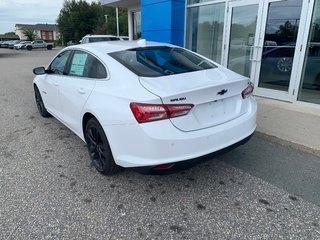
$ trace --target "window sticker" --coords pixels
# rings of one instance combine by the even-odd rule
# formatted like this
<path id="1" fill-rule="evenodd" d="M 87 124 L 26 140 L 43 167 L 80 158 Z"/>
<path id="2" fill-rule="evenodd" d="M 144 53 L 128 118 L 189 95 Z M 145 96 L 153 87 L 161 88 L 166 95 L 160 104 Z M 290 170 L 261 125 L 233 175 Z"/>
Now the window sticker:
<path id="1" fill-rule="evenodd" d="M 73 57 L 73 58 L 71 66 L 70 73 L 72 75 L 79 76 L 83 76 L 85 64 L 88 56 L 86 53 L 75 53 Z"/>

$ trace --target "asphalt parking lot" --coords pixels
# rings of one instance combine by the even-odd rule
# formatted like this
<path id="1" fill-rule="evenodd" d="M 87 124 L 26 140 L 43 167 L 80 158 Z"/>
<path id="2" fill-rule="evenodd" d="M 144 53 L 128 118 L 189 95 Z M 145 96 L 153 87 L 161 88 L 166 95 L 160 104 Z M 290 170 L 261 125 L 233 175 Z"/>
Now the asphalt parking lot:
<path id="1" fill-rule="evenodd" d="M 287 143 L 257 134 L 246 144 L 220 157 L 175 174 L 158 176 L 140 174 L 130 170 L 126 170 L 115 176 L 103 176 L 96 171 L 90 162 L 85 144 L 62 124 L 53 118 L 44 119 L 38 114 L 34 99 L 32 83 L 33 76 L 32 69 L 38 66 L 46 66 L 58 50 L 49 51 L 45 50 L 23 51 L 0 49 L 0 116 L 0 239 L 320 239 L 320 157 L 294 148 Z"/>

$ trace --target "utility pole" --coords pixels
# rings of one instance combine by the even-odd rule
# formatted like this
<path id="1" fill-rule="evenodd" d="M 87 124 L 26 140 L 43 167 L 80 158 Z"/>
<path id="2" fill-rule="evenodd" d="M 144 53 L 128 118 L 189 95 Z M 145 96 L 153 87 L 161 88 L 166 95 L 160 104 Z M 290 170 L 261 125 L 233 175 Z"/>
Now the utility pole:
<path id="1" fill-rule="evenodd" d="M 118 7 L 116 7 L 116 16 L 117 30 L 117 36 L 119 36 L 119 20 Z"/>
<path id="2" fill-rule="evenodd" d="M 106 35 L 108 32 L 108 24 L 107 26 L 108 22 L 108 15 L 104 15 L 106 22 Z"/>

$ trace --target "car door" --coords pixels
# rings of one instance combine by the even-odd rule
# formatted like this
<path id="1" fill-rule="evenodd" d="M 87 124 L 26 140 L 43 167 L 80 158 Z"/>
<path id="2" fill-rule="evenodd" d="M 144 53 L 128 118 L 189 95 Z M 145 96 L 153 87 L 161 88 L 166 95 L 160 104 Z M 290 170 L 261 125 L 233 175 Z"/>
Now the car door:
<path id="1" fill-rule="evenodd" d="M 81 132 L 81 116 L 82 110 L 95 85 L 97 79 L 105 79 L 107 76 L 107 72 L 104 66 L 97 58 L 90 54 L 84 51 L 76 50 L 73 54 L 70 64 L 68 72 L 68 78 L 63 81 L 59 87 L 60 97 L 64 123 L 76 132 Z"/>
<path id="2" fill-rule="evenodd" d="M 47 73 L 42 81 L 39 82 L 40 85 L 41 95 L 44 101 L 46 107 L 54 116 L 59 117 L 61 114 L 59 95 L 59 86 L 61 81 L 67 77 L 66 72 L 68 64 L 69 57 L 71 56 L 71 51 L 63 51 L 56 56 L 47 69 Z"/>
<path id="3" fill-rule="evenodd" d="M 35 48 L 39 48 L 39 40 L 38 42 L 37 40 L 33 42 L 32 47 Z"/>

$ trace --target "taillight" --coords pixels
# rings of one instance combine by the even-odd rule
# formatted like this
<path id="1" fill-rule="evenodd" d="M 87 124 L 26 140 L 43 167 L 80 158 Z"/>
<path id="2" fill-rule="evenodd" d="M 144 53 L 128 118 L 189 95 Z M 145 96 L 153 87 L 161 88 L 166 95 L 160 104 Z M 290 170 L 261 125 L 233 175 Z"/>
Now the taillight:
<path id="1" fill-rule="evenodd" d="M 246 88 L 246 90 L 245 88 L 242 92 L 242 98 L 244 99 L 250 97 L 252 94 L 254 89 L 254 85 L 251 81 Z"/>
<path id="2" fill-rule="evenodd" d="M 156 104 L 136 103 L 132 103 L 131 102 L 130 107 L 137 121 L 140 123 L 150 122 L 177 117 L 187 115 L 193 107 L 195 105 L 191 104 Z"/>

